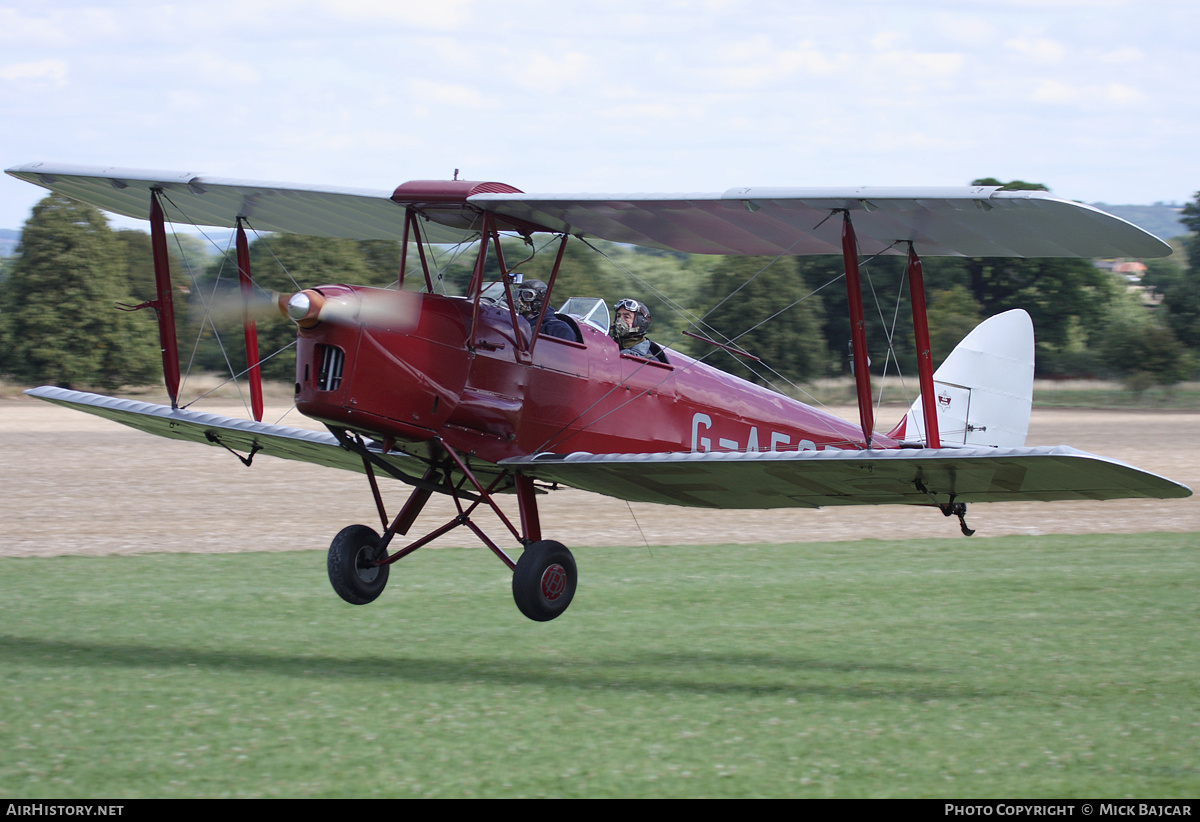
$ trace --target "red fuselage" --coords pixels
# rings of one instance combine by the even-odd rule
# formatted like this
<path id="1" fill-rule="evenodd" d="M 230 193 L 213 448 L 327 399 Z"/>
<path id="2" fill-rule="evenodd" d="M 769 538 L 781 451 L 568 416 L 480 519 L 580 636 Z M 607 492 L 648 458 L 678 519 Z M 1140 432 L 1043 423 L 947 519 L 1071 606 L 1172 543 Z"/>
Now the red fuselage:
<path id="1" fill-rule="evenodd" d="M 452 447 L 489 462 L 543 452 L 640 453 L 706 451 L 853 449 L 864 447 L 860 427 L 669 350 L 666 363 L 621 354 L 616 343 L 600 330 L 579 322 L 580 342 L 539 336 L 529 351 L 528 325 L 518 320 L 519 343 L 509 310 L 463 298 L 332 285 L 318 289 L 329 298 L 349 302 L 386 295 L 386 305 L 366 318 L 319 323 L 298 333 L 296 401 L 299 410 L 310 417 L 403 445 L 438 437 Z M 876 434 L 872 447 L 885 448 L 897 444 Z"/>

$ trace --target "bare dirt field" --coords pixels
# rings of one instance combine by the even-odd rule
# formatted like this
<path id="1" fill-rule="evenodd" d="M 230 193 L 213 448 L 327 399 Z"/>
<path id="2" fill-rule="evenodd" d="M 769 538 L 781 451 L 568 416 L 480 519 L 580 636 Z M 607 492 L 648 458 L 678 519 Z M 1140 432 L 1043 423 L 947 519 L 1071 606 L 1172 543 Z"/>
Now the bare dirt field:
<path id="1" fill-rule="evenodd" d="M 346 524 L 379 524 L 364 476 L 264 457 L 248 469 L 222 449 L 159 439 L 92 416 L 23 397 L 0 400 L 0 556 L 92 555 L 130 553 L 325 550 L 332 536 Z M 543 497 L 541 515 L 544 535 L 572 546 L 623 546 L 814 541 L 929 537 L 962 539 L 956 521 L 932 509 L 895 506 L 784 511 L 717 512 L 622 502 L 566 489 Z M 1065 444 L 1130 463 L 1200 490 L 1200 412 L 1145 412 L 1035 409 L 1029 445 Z M 967 521 L 982 536 L 1061 533 L 1200 532 L 1200 497 L 1183 500 L 973 505 Z M 451 518 L 452 505 L 432 502 L 421 520 L 433 527 Z M 434 545 L 476 545 L 473 535 L 459 529 Z M 405 490 L 394 482 L 383 489 L 392 510 L 404 499 Z M 240 408 L 206 406 L 204 410 L 244 417 Z M 281 422 L 304 427 L 307 422 L 293 412 Z M 489 513 L 478 518 L 485 528 L 495 524 Z M 281 410 L 264 418 L 279 422 Z"/>

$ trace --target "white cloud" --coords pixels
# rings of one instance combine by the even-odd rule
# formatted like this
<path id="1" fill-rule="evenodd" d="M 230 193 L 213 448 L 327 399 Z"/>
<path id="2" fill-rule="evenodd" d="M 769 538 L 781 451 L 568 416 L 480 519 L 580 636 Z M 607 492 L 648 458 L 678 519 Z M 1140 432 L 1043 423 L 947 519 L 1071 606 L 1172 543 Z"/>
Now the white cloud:
<path id="1" fill-rule="evenodd" d="M 1060 64 L 1066 59 L 1067 48 L 1060 42 L 1045 38 L 1031 38 L 1023 37 L 1008 40 L 1003 44 L 1008 48 L 1028 58 L 1038 64 L 1049 65 Z"/>
<path id="2" fill-rule="evenodd" d="M 1145 59 L 1146 54 L 1139 48 L 1131 46 L 1120 46 L 1112 50 L 1101 53 L 1100 60 L 1106 63 L 1119 64 L 1129 64 L 1141 62 Z"/>
<path id="3" fill-rule="evenodd" d="M 1084 108 L 1095 108 L 1115 105 L 1124 107 L 1140 104 L 1146 100 L 1146 94 L 1125 83 L 1119 83 L 1074 85 L 1056 80 L 1042 80 L 1033 91 L 1030 99 L 1036 102 L 1053 105 L 1063 105 Z"/>
<path id="4" fill-rule="evenodd" d="M 952 76 L 958 73 L 964 65 L 965 55 L 958 53 L 915 52 L 911 51 L 892 51 L 880 55 L 872 61 L 881 69 L 887 72 L 890 80 L 943 78 Z"/>
<path id="5" fill-rule="evenodd" d="M 413 94 L 413 105 L 424 105 L 434 111 L 449 112 L 474 112 L 484 110 L 496 110 L 500 105 L 500 99 L 495 95 L 490 93 L 487 85 L 481 82 L 479 86 L 470 86 L 459 84 L 418 79 L 412 79 L 408 85 Z"/>
<path id="6" fill-rule="evenodd" d="M 361 23 L 378 24 L 382 22 L 401 22 L 407 25 L 445 30 L 452 30 L 470 22 L 472 12 L 478 4 L 478 0 L 438 0 L 432 3 L 425 0 L 321 0 L 316 4 L 329 16 Z M 294 6 L 290 1 L 285 6 Z"/>
<path id="7" fill-rule="evenodd" d="M 1110 83 L 1105 90 L 1105 95 L 1106 99 L 1115 104 L 1122 105 L 1133 105 L 1140 104 L 1146 100 L 1146 94 L 1137 89 L 1122 83 Z"/>
<path id="8" fill-rule="evenodd" d="M 547 52 L 533 53 L 520 53 L 507 63 L 502 73 L 511 74 L 517 84 L 533 93 L 553 93 L 577 84 L 595 73 L 595 67 L 590 56 L 578 51 L 565 51 L 556 55 Z"/>
<path id="9" fill-rule="evenodd" d="M 0 80 L 15 82 L 32 82 L 60 84 L 66 81 L 70 70 L 66 62 L 59 59 L 49 58 L 41 60 L 23 63 L 16 63 L 0 66 Z"/>
<path id="10" fill-rule="evenodd" d="M 113 16 L 102 9 L 85 7 L 66 11 L 46 8 L 47 4 L 38 4 L 36 10 L 11 7 L 0 8 L 0 43 L 6 43 L 18 48 L 31 48 L 60 47 L 80 42 L 95 34 L 111 34 L 114 28 Z"/>

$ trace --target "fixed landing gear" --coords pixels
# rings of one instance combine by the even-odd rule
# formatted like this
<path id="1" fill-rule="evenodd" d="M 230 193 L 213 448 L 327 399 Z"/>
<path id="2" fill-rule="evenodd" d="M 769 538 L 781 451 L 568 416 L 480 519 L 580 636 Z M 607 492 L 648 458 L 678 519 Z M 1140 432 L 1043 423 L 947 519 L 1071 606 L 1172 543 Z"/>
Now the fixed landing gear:
<path id="1" fill-rule="evenodd" d="M 514 600 L 520 612 L 533 621 L 545 622 L 560 616 L 572 601 L 577 585 L 577 567 L 571 552 L 560 543 L 541 539 L 533 480 L 518 473 L 500 472 L 485 486 L 462 457 L 449 447 L 442 448 L 443 461 L 431 463 L 420 481 L 396 475 L 415 487 L 409 498 L 390 524 L 375 479 L 375 467 L 390 471 L 390 466 L 366 448 L 361 439 L 331 428 L 344 447 L 361 455 L 384 529 L 382 536 L 366 525 L 351 525 L 339 532 L 330 545 L 327 562 L 328 577 L 335 591 L 348 603 L 359 605 L 374 601 L 383 592 L 391 564 L 457 527 L 467 527 L 513 572 L 512 587 Z M 406 534 L 433 493 L 441 492 L 453 499 L 458 513 L 450 521 L 397 551 L 389 552 L 389 545 L 397 535 Z M 472 515 L 481 505 L 493 511 L 512 536 L 525 547 L 515 563 L 473 520 Z M 496 495 L 501 490 L 515 490 L 520 514 L 520 528 L 515 527 L 499 506 Z"/>
<path id="2" fill-rule="evenodd" d="M 532 620 L 542 622 L 553 620 L 564 612 L 570 604 L 576 591 L 578 577 L 576 563 L 570 551 L 560 543 L 548 540 L 531 543 L 525 549 L 513 568 L 512 586 L 513 598 L 520 612 Z M 328 553 L 327 568 L 332 587 L 341 598 L 350 604 L 361 605 L 375 601 L 385 588 L 389 573 L 387 550 L 378 534 L 365 525 L 352 525 L 343 529 L 333 540 Z"/>

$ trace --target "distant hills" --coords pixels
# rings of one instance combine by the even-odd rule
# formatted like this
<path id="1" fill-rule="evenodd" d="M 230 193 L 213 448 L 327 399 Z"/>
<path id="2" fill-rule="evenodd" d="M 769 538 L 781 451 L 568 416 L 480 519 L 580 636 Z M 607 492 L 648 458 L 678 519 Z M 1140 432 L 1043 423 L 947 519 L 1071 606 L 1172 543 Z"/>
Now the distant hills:
<path id="1" fill-rule="evenodd" d="M 8 256 L 14 253 L 15 247 L 19 241 L 20 231 L 12 229 L 0 229 L 0 256 Z"/>
<path id="2" fill-rule="evenodd" d="M 1102 203 L 1091 203 L 1091 205 L 1113 215 L 1121 218 L 1165 240 L 1188 233 L 1180 218 L 1183 205 L 1157 203 L 1152 205 L 1113 205 Z"/>
<path id="3" fill-rule="evenodd" d="M 1151 205 L 1113 205 L 1102 203 L 1090 203 L 1095 207 L 1121 218 L 1150 232 L 1165 240 L 1187 233 L 1185 227 L 1179 220 L 1183 205 L 1158 203 Z M 0 256 L 8 256 L 14 253 L 20 237 L 20 231 L 16 229 L 0 229 Z"/>

